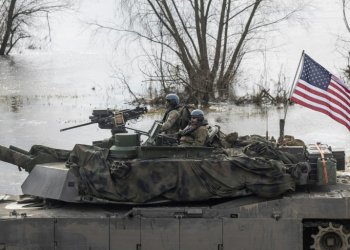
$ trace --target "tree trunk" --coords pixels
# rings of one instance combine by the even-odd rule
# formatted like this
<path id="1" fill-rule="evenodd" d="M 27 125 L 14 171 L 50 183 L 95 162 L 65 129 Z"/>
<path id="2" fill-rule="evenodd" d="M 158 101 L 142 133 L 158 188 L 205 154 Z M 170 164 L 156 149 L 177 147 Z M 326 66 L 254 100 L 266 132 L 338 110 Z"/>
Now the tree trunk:
<path id="1" fill-rule="evenodd" d="M 17 0 L 11 0 L 10 5 L 8 11 L 7 17 L 6 28 L 4 36 L 2 39 L 2 43 L 0 49 L 0 55 L 5 55 L 6 48 L 11 34 L 11 31 L 13 23 L 13 18 L 16 1 Z"/>
<path id="2" fill-rule="evenodd" d="M 207 106 L 210 100 L 214 99 L 214 90 L 213 92 L 214 87 L 213 80 L 209 69 L 202 69 L 200 70 L 195 72 L 193 75 L 190 79 L 191 79 L 190 83 L 193 88 L 192 94 L 196 99 L 198 103 L 195 104 L 200 104 L 204 106 Z"/>
<path id="3" fill-rule="evenodd" d="M 229 86 L 235 74 L 236 69 L 238 68 L 236 64 L 240 62 L 240 58 L 239 54 L 241 53 L 241 50 L 248 34 L 249 34 L 249 30 L 253 19 L 258 8 L 260 4 L 263 0 L 255 0 L 255 2 L 249 16 L 239 40 L 237 44 L 233 54 L 230 60 L 230 63 L 221 81 L 218 82 L 219 96 L 222 97 L 224 96 L 220 96 L 226 94 Z"/>

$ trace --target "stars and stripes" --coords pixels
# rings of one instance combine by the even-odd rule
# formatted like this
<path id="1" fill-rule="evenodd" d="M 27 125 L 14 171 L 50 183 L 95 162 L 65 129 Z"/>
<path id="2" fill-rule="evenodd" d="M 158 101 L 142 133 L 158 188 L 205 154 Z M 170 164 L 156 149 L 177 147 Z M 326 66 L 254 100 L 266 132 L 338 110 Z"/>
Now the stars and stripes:
<path id="1" fill-rule="evenodd" d="M 350 89 L 339 79 L 333 75 L 307 55 L 304 53 L 304 61 L 302 71 L 291 98 L 292 101 L 316 111 L 321 112 L 329 116 L 333 119 L 347 127 L 350 132 Z"/>

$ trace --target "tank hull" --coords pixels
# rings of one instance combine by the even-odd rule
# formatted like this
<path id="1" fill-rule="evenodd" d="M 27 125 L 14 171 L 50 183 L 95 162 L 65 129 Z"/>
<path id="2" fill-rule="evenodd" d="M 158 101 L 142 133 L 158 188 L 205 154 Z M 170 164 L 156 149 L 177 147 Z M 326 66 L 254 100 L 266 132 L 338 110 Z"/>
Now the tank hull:
<path id="1" fill-rule="evenodd" d="M 331 224 L 350 229 L 349 192 L 350 185 L 338 183 L 337 185 L 327 187 L 327 190 L 305 190 L 282 197 L 278 199 L 268 200 L 251 196 L 213 204 L 209 206 L 203 206 L 199 204 L 185 204 L 181 206 L 163 205 L 141 206 L 141 207 L 110 204 L 101 206 L 63 203 L 60 207 L 47 209 L 37 208 L 25 208 L 14 201 L 3 199 L 0 208 L 0 249 L 125 249 L 229 249 L 322 249 L 314 246 L 314 238 L 318 233 L 319 227 L 326 227 Z M 349 237 L 345 229 L 342 237 Z"/>

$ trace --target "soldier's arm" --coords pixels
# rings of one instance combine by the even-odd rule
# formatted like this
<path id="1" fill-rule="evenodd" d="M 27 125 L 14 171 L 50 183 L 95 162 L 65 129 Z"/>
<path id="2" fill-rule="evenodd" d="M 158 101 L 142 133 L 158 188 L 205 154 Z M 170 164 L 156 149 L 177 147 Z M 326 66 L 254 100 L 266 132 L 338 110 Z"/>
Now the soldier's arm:
<path id="1" fill-rule="evenodd" d="M 175 110 L 170 112 L 169 113 L 167 120 L 163 123 L 161 130 L 161 131 L 165 131 L 172 127 L 175 123 L 177 120 L 179 116 L 179 112 L 178 112 Z"/>
<path id="2" fill-rule="evenodd" d="M 205 146 L 206 141 L 208 136 L 208 131 L 206 127 L 204 126 L 196 130 L 197 134 L 196 137 L 192 145 L 195 146 Z"/>
<path id="3" fill-rule="evenodd" d="M 193 140 L 193 138 L 189 136 L 182 136 L 180 139 L 180 145 L 190 145 L 191 147 Z"/>

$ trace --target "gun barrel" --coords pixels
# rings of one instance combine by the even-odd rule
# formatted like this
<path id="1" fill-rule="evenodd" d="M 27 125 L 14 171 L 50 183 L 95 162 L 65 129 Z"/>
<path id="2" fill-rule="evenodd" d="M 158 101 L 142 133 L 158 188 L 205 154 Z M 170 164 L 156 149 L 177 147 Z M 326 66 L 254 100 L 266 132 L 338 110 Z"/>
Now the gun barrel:
<path id="1" fill-rule="evenodd" d="M 128 127 L 126 127 L 124 128 L 132 130 L 140 134 L 144 135 L 149 136 L 149 133 L 144 131 L 132 128 Z"/>
<path id="2" fill-rule="evenodd" d="M 60 128 L 60 132 L 76 128 L 89 125 L 96 123 L 95 121 L 91 122 L 81 124 L 74 126 L 69 127 L 61 129 Z"/>
<path id="3" fill-rule="evenodd" d="M 26 155 L 30 156 L 30 153 L 29 152 L 25 150 L 12 145 L 10 145 L 9 148 L 10 149 Z"/>
<path id="4" fill-rule="evenodd" d="M 90 118 L 91 122 L 86 123 L 61 129 L 60 128 L 60 132 L 89 125 L 91 124 L 98 123 L 99 128 L 104 129 L 112 129 L 112 134 L 117 133 L 125 133 L 125 128 L 123 129 L 126 121 L 139 118 L 140 116 L 148 111 L 146 107 L 138 107 L 134 109 L 117 110 L 109 109 L 93 110 L 92 115 L 88 118 Z M 121 113 L 123 118 L 117 121 L 117 114 L 119 119 Z"/>

